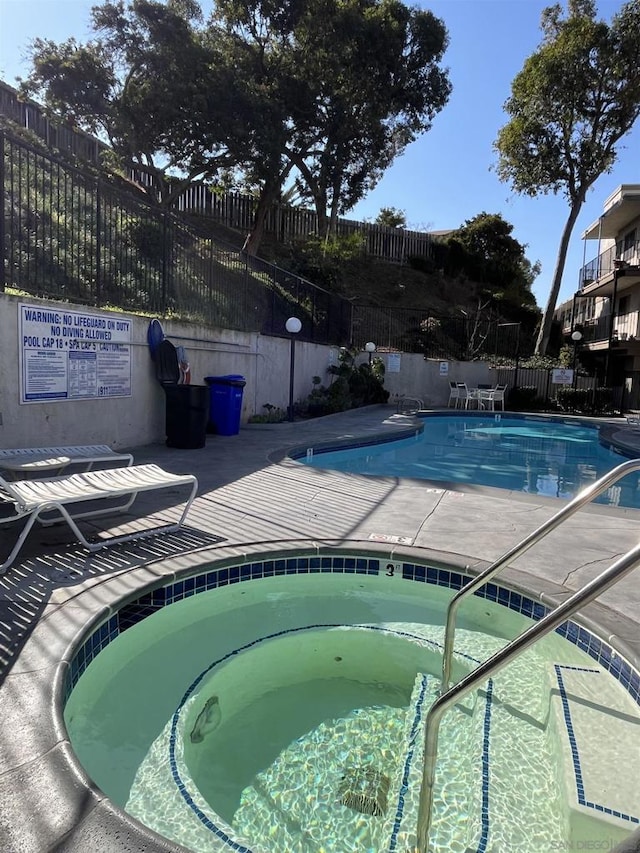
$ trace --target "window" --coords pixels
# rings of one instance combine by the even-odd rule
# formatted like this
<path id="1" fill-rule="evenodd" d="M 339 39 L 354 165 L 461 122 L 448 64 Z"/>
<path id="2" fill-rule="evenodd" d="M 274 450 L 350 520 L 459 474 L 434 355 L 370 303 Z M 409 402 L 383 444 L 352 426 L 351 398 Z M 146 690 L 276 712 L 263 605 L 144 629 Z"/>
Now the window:
<path id="1" fill-rule="evenodd" d="M 619 298 L 618 303 L 618 309 L 617 314 L 621 315 L 629 313 L 630 303 L 630 296 L 626 295 Z"/>
<path id="2" fill-rule="evenodd" d="M 630 231 L 624 236 L 623 249 L 624 252 L 628 252 L 632 251 L 635 245 L 636 239 L 636 228 Z"/>

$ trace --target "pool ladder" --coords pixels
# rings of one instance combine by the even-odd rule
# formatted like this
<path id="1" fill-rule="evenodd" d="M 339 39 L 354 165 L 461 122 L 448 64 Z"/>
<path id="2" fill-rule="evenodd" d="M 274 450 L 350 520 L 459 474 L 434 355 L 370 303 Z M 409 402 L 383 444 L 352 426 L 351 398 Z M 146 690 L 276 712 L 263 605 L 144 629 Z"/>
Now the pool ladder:
<path id="1" fill-rule="evenodd" d="M 429 853 L 428 845 L 431 822 L 439 727 L 443 714 L 463 696 L 500 670 L 539 639 L 552 631 L 584 605 L 588 604 L 640 564 L 640 543 L 630 550 L 564 602 L 488 659 L 449 689 L 455 633 L 456 613 L 462 599 L 486 584 L 510 561 L 520 556 L 577 511 L 627 474 L 640 470 L 640 458 L 620 464 L 580 493 L 554 515 L 497 560 L 455 594 L 448 607 L 445 632 L 441 688 L 439 696 L 429 710 L 425 719 L 426 728 L 423 779 L 420 795 L 417 832 L 419 853 Z"/>

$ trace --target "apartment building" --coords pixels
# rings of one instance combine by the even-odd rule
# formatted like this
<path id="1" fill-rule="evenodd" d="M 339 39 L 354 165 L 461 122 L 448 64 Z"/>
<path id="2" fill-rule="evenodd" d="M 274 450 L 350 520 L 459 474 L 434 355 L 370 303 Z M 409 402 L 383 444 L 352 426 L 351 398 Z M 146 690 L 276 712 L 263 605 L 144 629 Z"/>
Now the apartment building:
<path id="1" fill-rule="evenodd" d="M 625 409 L 640 409 L 640 184 L 622 184 L 605 201 L 602 215 L 583 232 L 582 236 L 592 258 L 580 271 L 579 284 L 573 299 L 560 305 L 555 313 L 555 318 L 560 322 L 563 334 L 569 339 L 575 330 L 582 332 L 582 339 L 576 343 L 578 360 L 597 374 L 599 383 L 622 389 L 622 404 Z"/>

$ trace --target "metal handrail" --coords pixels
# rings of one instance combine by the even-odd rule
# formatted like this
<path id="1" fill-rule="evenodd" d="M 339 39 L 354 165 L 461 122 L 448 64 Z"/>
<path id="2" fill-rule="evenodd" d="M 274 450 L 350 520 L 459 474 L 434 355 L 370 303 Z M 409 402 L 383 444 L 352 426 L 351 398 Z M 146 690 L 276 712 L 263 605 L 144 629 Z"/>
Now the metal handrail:
<path id="1" fill-rule="evenodd" d="M 457 610 L 462 598 L 471 594 L 484 585 L 492 578 L 510 561 L 518 557 L 556 528 L 566 519 L 603 492 L 609 487 L 627 474 L 640 469 L 640 459 L 633 459 L 619 465 L 581 492 L 554 515 L 478 575 L 454 595 L 448 606 L 445 631 L 441 686 L 439 691 L 444 694 L 449 689 L 455 633 L 455 622 Z"/>
<path id="2" fill-rule="evenodd" d="M 438 697 L 427 713 L 425 723 L 426 728 L 423 779 L 420 794 L 417 832 L 419 853 L 428 853 L 428 840 L 432 814 L 433 794 L 440 722 L 444 713 L 464 695 L 473 690 L 477 685 L 496 673 L 540 638 L 551 632 L 584 605 L 589 603 L 640 564 L 640 544 L 638 544 L 568 599 L 480 665 L 449 690 Z M 517 546 L 493 564 L 460 592 L 469 592 L 472 585 L 476 588 L 484 583 L 512 556 L 521 554 L 548 532 L 627 473 L 640 469 L 640 459 L 623 463 L 583 491 L 560 511 Z"/>
<path id="3" fill-rule="evenodd" d="M 479 666 L 433 703 L 425 719 L 426 734 L 423 778 L 418 815 L 418 850 L 424 853 L 428 851 L 428 834 L 430 829 L 439 725 L 443 715 L 462 695 L 471 691 L 480 683 L 499 671 L 527 648 L 562 623 L 582 606 L 590 602 L 640 564 L 640 543 L 557 608 Z"/>

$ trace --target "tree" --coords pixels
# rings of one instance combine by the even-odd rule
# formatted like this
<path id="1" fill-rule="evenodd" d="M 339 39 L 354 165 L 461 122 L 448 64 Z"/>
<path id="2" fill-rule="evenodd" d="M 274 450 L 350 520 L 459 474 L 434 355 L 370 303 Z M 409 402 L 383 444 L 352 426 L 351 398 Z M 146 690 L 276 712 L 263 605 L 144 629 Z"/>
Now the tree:
<path id="1" fill-rule="evenodd" d="M 39 95 L 55 113 L 108 140 L 122 165 L 147 173 L 156 199 L 169 206 L 192 179 L 239 181 L 257 196 L 254 225 L 245 246 L 248 253 L 257 253 L 266 215 L 289 179 L 315 204 L 322 237 L 333 235 L 338 214 L 350 209 L 378 180 L 390 163 L 419 133 L 424 132 L 449 96 L 450 84 L 439 64 L 448 41 L 444 25 L 430 13 L 410 8 L 394 0 L 216 0 L 211 18 L 205 23 L 197 0 L 108 0 L 91 11 L 96 37 L 83 45 L 71 39 L 61 44 L 36 39 L 32 48 L 33 70 L 23 85 L 24 94 Z"/>
<path id="2" fill-rule="evenodd" d="M 407 228 L 406 215 L 404 211 L 391 207 L 382 207 L 375 220 L 375 224 L 386 227 L 395 228 Z"/>
<path id="3" fill-rule="evenodd" d="M 483 212 L 464 223 L 452 236 L 449 241 L 462 249 L 462 263 L 466 274 L 481 285 L 485 294 L 507 306 L 535 308 L 536 304 L 531 287 L 539 271 L 538 262 L 532 264 L 525 256 L 526 247 L 512 236 L 513 226 L 500 215 Z"/>
<path id="4" fill-rule="evenodd" d="M 435 116 L 447 102 L 451 89 L 447 74 L 439 65 L 449 41 L 444 24 L 430 12 L 408 7 L 396 0 L 308 0 L 307 13 L 296 33 L 296 48 L 291 54 L 301 83 L 310 95 L 313 109 L 294 113 L 292 141 L 286 150 L 316 208 L 321 237 L 334 236 L 338 215 L 350 210 L 378 181 L 389 166 L 419 134 L 428 130 Z"/>
<path id="5" fill-rule="evenodd" d="M 561 236 L 551 288 L 536 344 L 536 353 L 544 356 L 548 345 L 553 316 L 561 284 L 569 240 L 587 192 L 599 176 L 610 171 L 616 159 L 616 144 L 633 127 L 640 110 L 640 0 L 632 0 L 624 5 L 609 24 L 597 20 L 594 0 L 569 0 L 566 18 L 559 4 L 543 10 L 541 22 L 542 43 L 515 78 L 505 108 L 510 120 L 500 131 L 494 146 L 498 155 L 497 172 L 501 180 L 510 182 L 516 192 L 532 196 L 562 192 L 568 201 L 569 213 Z"/>
<path id="6" fill-rule="evenodd" d="M 26 95 L 38 95 L 53 112 L 83 129 L 108 140 L 119 164 L 150 176 L 144 188 L 159 202 L 168 206 L 190 180 L 214 176 L 220 167 L 231 165 L 227 140 L 236 125 L 225 121 L 235 107 L 223 71 L 213 61 L 213 55 L 203 36 L 201 9 L 194 0 L 134 0 L 127 6 L 120 0 L 92 8 L 92 26 L 98 37 L 81 45 L 74 38 L 60 44 L 37 38 L 31 46 L 32 71 L 20 87 Z"/>
<path id="7" fill-rule="evenodd" d="M 255 224 L 246 247 L 251 253 L 257 248 L 266 200 L 277 197 L 285 177 L 293 178 L 299 197 L 314 204 L 318 219 L 318 234 L 323 238 L 334 236 L 338 214 L 348 211 L 378 181 L 386 168 L 420 132 L 425 131 L 448 98 L 450 87 L 447 76 L 438 64 L 447 45 L 446 28 L 430 13 L 410 9 L 398 0 L 301 0 L 284 4 L 266 0 L 218 0 L 214 17 L 218 45 L 224 43 L 236 69 L 242 69 L 240 85 L 269 99 L 269 119 L 259 127 L 252 121 L 261 148 L 267 148 L 247 168 L 247 174 L 258 188 L 259 200 Z"/>

